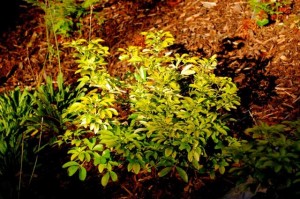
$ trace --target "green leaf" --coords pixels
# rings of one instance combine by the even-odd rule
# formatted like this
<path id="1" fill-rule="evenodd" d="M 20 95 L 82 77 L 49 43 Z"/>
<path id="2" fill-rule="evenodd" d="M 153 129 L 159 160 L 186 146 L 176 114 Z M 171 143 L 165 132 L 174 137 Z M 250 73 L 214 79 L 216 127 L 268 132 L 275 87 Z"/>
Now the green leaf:
<path id="1" fill-rule="evenodd" d="M 117 175 L 114 171 L 110 171 L 109 173 L 111 178 L 113 182 L 116 182 L 118 180 L 118 176 Z"/>
<path id="2" fill-rule="evenodd" d="M 188 161 L 191 162 L 193 161 L 194 157 L 194 151 L 189 151 L 188 154 Z"/>
<path id="3" fill-rule="evenodd" d="M 141 57 L 137 56 L 131 56 L 133 57 L 129 59 L 128 62 L 134 63 L 138 62 L 142 62 L 143 61 Z"/>
<path id="4" fill-rule="evenodd" d="M 105 149 L 107 150 L 103 151 L 102 156 L 103 157 L 107 158 L 108 160 L 110 157 L 110 150 L 109 149 Z"/>
<path id="5" fill-rule="evenodd" d="M 165 156 L 168 157 L 172 154 L 173 150 L 173 148 L 169 148 L 171 147 L 165 149 Z"/>
<path id="6" fill-rule="evenodd" d="M 188 75 L 186 76 L 191 75 L 196 73 L 194 72 L 196 71 L 192 70 L 189 69 L 193 67 L 193 64 L 189 64 L 187 65 L 182 69 L 181 74 L 182 75 Z"/>
<path id="7" fill-rule="evenodd" d="M 142 67 L 140 67 L 139 72 L 139 74 L 142 80 L 145 81 L 147 76 L 147 74 L 145 69 L 142 65 Z"/>
<path id="8" fill-rule="evenodd" d="M 93 150 L 98 151 L 103 151 L 103 145 L 102 144 L 98 144 L 94 146 Z"/>
<path id="9" fill-rule="evenodd" d="M 131 162 L 129 163 L 128 163 L 127 167 L 127 171 L 131 171 L 133 166 L 133 163 Z"/>
<path id="10" fill-rule="evenodd" d="M 90 162 L 91 158 L 91 155 L 87 152 L 85 152 L 85 160 L 86 162 Z"/>
<path id="11" fill-rule="evenodd" d="M 107 167 L 106 167 L 108 171 L 111 171 L 112 170 L 112 166 L 109 161 L 107 164 Z"/>
<path id="12" fill-rule="evenodd" d="M 7 145 L 6 141 L 2 140 L 0 142 L 0 153 L 2 153 L 4 155 L 6 153 L 7 149 Z"/>
<path id="13" fill-rule="evenodd" d="M 78 165 L 76 166 L 70 166 L 68 169 L 68 174 L 69 176 L 73 176 L 79 168 L 81 166 Z"/>
<path id="14" fill-rule="evenodd" d="M 100 155 L 99 162 L 101 164 L 106 164 L 107 163 L 107 159 L 105 157 L 101 156 Z"/>
<path id="15" fill-rule="evenodd" d="M 278 164 L 275 164 L 274 169 L 274 170 L 277 174 L 282 168 L 282 165 Z"/>
<path id="16" fill-rule="evenodd" d="M 107 164 L 99 164 L 98 166 L 98 170 L 101 174 L 103 171 L 107 166 Z"/>
<path id="17" fill-rule="evenodd" d="M 78 154 L 78 153 L 79 152 L 75 151 L 77 153 L 72 154 L 70 159 L 73 160 L 75 160 L 77 158 Z"/>
<path id="18" fill-rule="evenodd" d="M 138 162 L 134 162 L 132 166 L 133 171 L 136 175 L 137 174 L 140 172 L 140 164 Z"/>
<path id="19" fill-rule="evenodd" d="M 74 161 L 70 161 L 66 163 L 62 166 L 62 168 L 66 168 L 72 166 L 77 166 L 80 164 Z"/>
<path id="20" fill-rule="evenodd" d="M 110 173 L 108 172 L 106 173 L 102 176 L 101 181 L 102 186 L 105 186 L 103 187 L 107 186 L 110 176 Z"/>
<path id="21" fill-rule="evenodd" d="M 225 172 L 225 167 L 224 166 L 220 166 L 219 169 L 220 174 L 224 174 Z"/>
<path id="22" fill-rule="evenodd" d="M 78 156 L 78 158 L 80 161 L 84 161 L 85 157 L 85 153 L 83 152 L 81 152 Z"/>
<path id="23" fill-rule="evenodd" d="M 176 165 L 176 169 L 179 175 L 182 179 L 183 181 L 187 183 L 188 181 L 188 176 L 186 172 L 181 168 L 177 166 Z"/>
<path id="24" fill-rule="evenodd" d="M 193 156 L 194 154 L 194 158 L 193 159 L 197 161 L 201 160 L 200 159 L 200 153 L 198 153 L 195 149 Z"/>
<path id="25" fill-rule="evenodd" d="M 83 181 L 86 179 L 87 172 L 85 168 L 84 167 L 80 167 L 79 172 L 79 178 L 82 182 Z"/>
<path id="26" fill-rule="evenodd" d="M 194 159 L 192 162 L 193 167 L 197 170 L 201 169 L 203 166 L 204 165 L 200 165 L 199 162 Z"/>
<path id="27" fill-rule="evenodd" d="M 267 25 L 269 22 L 269 20 L 267 19 L 263 19 L 261 20 L 257 20 L 257 22 L 256 22 L 258 26 L 262 27 L 263 26 Z"/>
<path id="28" fill-rule="evenodd" d="M 160 177 L 162 177 L 166 175 L 171 171 L 172 167 L 167 167 L 163 169 L 158 173 L 159 178 Z"/>

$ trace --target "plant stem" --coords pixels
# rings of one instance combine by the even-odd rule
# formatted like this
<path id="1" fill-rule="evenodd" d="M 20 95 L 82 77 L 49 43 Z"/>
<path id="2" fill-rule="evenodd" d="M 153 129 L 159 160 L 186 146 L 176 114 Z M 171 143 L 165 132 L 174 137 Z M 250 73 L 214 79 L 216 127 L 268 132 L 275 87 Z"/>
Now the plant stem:
<path id="1" fill-rule="evenodd" d="M 91 39 L 92 29 L 92 19 L 93 9 L 93 5 L 91 5 L 90 8 L 90 13 L 89 24 L 90 22 L 89 27 L 90 31 L 89 32 L 89 43 Z"/>
<path id="2" fill-rule="evenodd" d="M 21 195 L 21 184 L 22 180 L 23 164 L 24 148 L 24 131 L 22 134 L 21 149 L 21 153 L 20 166 L 19 177 L 19 181 L 17 193 L 18 197 L 17 198 L 19 199 Z"/>
<path id="3" fill-rule="evenodd" d="M 43 116 L 41 119 L 41 131 L 40 133 L 38 147 L 37 152 L 39 152 L 40 147 L 41 145 L 41 141 L 43 130 Z M 29 183 L 30 185 L 34 174 L 34 172 L 37 164 L 38 158 L 38 153 L 37 155 L 35 159 L 35 161 L 32 172 L 30 178 Z"/>
<path id="4" fill-rule="evenodd" d="M 52 28 L 55 41 L 56 50 L 57 52 L 57 56 L 58 62 L 59 72 L 62 72 L 61 68 L 60 57 L 58 43 L 57 37 L 54 27 L 54 23 L 53 16 L 51 12 L 51 8 L 50 10 L 50 16 L 51 24 Z"/>

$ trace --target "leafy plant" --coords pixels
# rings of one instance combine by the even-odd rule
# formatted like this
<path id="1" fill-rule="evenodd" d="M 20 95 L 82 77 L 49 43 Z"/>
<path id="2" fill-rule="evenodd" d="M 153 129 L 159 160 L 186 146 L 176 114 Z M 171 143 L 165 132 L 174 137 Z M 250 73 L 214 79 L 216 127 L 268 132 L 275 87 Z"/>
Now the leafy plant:
<path id="1" fill-rule="evenodd" d="M 101 181 L 102 186 L 106 186 L 110 178 L 116 182 L 118 178 L 116 173 L 112 170 L 113 166 L 118 166 L 118 163 L 112 160 L 110 152 L 111 153 L 109 149 L 104 150 L 104 145 L 96 143 L 96 138 L 89 139 L 85 138 L 81 140 L 76 140 L 75 146 L 67 153 L 71 154 L 71 160 L 63 165 L 63 168 L 68 168 L 68 172 L 69 176 L 71 176 L 78 171 L 80 180 L 85 180 L 87 173 L 86 166 L 92 164 L 96 167 L 98 167 L 98 171 L 103 174 Z M 77 163 L 81 161 L 81 164 Z"/>
<path id="2" fill-rule="evenodd" d="M 106 67 L 107 63 L 105 59 L 109 54 L 108 48 L 101 45 L 102 40 L 100 39 L 88 41 L 82 39 L 66 43 L 66 47 L 72 47 L 76 49 L 78 53 L 75 54 L 79 68 L 75 73 L 80 73 L 81 77 L 78 81 L 79 83 L 76 89 L 79 90 L 85 90 L 86 94 L 82 96 L 75 102 L 69 106 L 63 117 L 74 117 L 72 124 L 76 129 L 74 130 L 69 129 L 66 132 L 57 143 L 60 145 L 66 142 L 71 144 L 72 148 L 68 151 L 72 155 L 70 161 L 66 163 L 63 167 L 68 169 L 69 175 L 73 175 L 79 170 L 79 178 L 84 181 L 86 174 L 85 166 L 90 165 L 97 167 L 99 172 L 102 173 L 102 185 L 106 186 L 109 180 L 117 181 L 117 174 L 113 171 L 113 167 L 118 165 L 118 163 L 114 161 L 110 155 L 110 150 L 106 149 L 100 142 L 98 134 L 102 130 L 111 129 L 120 122 L 116 119 L 118 112 L 114 107 L 116 101 L 117 94 L 121 92 L 119 88 L 120 81 L 110 76 Z"/>
<path id="3" fill-rule="evenodd" d="M 18 87 L 16 89 L 7 93 L 2 93 L 0 96 L 0 176 L 1 182 L 5 182 L 10 185 L 9 188 L 12 195 L 7 197 L 15 197 L 14 194 L 19 193 L 20 188 L 22 179 L 23 165 L 28 165 L 32 161 L 28 158 L 28 154 L 32 153 L 32 149 L 28 142 L 29 136 L 26 132 L 26 127 L 24 124 L 29 116 L 34 113 L 32 108 L 33 102 L 32 96 L 28 90 L 21 91 Z M 9 192 L 6 189 L 5 192 Z"/>
<path id="4" fill-rule="evenodd" d="M 277 16 L 283 13 L 280 10 L 280 8 L 291 4 L 291 1 L 287 0 L 288 1 L 282 0 L 270 0 L 266 1 L 254 0 L 248 0 L 248 2 L 251 7 L 252 8 L 254 17 L 257 23 L 257 25 L 262 26 L 264 26 L 270 23 L 270 17 L 275 15 Z"/>
<path id="5" fill-rule="evenodd" d="M 133 114 L 132 117 L 137 125 L 137 131 L 143 132 L 146 136 L 144 140 L 143 147 L 148 154 L 155 155 L 156 166 L 161 167 L 165 167 L 164 171 L 159 175 L 163 175 L 174 166 L 182 179 L 187 180 L 185 171 L 189 169 L 210 171 L 213 178 L 215 169 L 224 174 L 227 160 L 221 154 L 223 151 L 216 147 L 226 144 L 227 131 L 229 130 L 222 118 L 225 112 L 239 105 L 239 97 L 236 95 L 237 87 L 232 83 L 230 78 L 222 77 L 216 77 L 212 72 L 216 65 L 215 55 L 209 59 L 201 59 L 197 57 L 191 57 L 187 54 L 171 56 L 171 53 L 163 51 L 166 47 L 172 44 L 174 40 L 170 33 L 161 31 L 153 33 L 142 33 L 146 38 L 146 49 L 141 50 L 137 47 L 131 47 L 127 50 L 122 50 L 124 53 L 120 58 L 127 61 L 136 67 L 136 71 L 134 75 L 137 81 L 133 84 L 129 85 L 130 91 L 129 97 Z M 183 91 L 184 84 L 188 84 L 188 91 Z"/>
<path id="6" fill-rule="evenodd" d="M 54 31 L 52 32 L 59 35 L 68 36 L 72 31 L 73 33 L 74 25 L 74 18 L 78 18 L 84 14 L 87 13 L 87 9 L 94 4 L 100 1 L 94 0 L 86 0 L 81 3 L 77 3 L 79 2 L 75 0 L 53 0 L 49 1 L 29 0 L 25 0 L 25 1 L 41 8 L 45 13 L 45 18 L 46 24 L 49 30 Z"/>
<path id="7" fill-rule="evenodd" d="M 6 163 L 10 164 L 11 163 L 16 163 L 19 165 L 20 158 L 19 156 L 21 152 L 22 139 L 27 136 L 24 133 L 26 129 L 23 125 L 29 115 L 30 116 L 33 112 L 32 106 L 33 102 L 32 97 L 27 90 L 22 91 L 18 88 L 12 91 L 7 94 L 5 93 L 0 95 L 0 131 L 1 135 L 0 139 L 1 145 L 0 143 L 1 165 L 0 173 L 1 175 L 5 174 L 5 168 L 7 169 L 12 168 L 16 168 L 11 165 L 5 165 Z M 15 161 L 17 162 L 12 162 L 9 160 L 4 160 L 7 158 L 16 158 Z"/>
<path id="8" fill-rule="evenodd" d="M 159 31 L 157 32 L 144 32 L 146 48 L 130 46 L 126 49 L 120 49 L 121 53 L 120 60 L 135 68 L 124 81 L 120 81 L 116 78 L 109 75 L 106 66 L 105 58 L 108 54 L 108 48 L 98 44 L 103 40 L 93 40 L 89 42 L 79 40 L 66 44 L 77 50 L 76 56 L 79 67 L 80 78 L 78 88 L 91 88 L 89 92 L 77 102 L 73 103 L 64 115 L 71 114 L 75 116 L 72 129 L 68 129 L 57 144 L 69 143 L 73 146 L 69 151 L 72 159 L 63 166 L 69 170 L 69 175 L 73 175 L 77 170 L 81 180 L 85 179 L 86 164 L 97 166 L 99 171 L 102 175 L 102 185 L 106 185 L 110 178 L 113 182 L 118 179 L 114 167 L 120 165 L 127 166 L 127 170 L 136 174 L 153 169 L 159 169 L 158 175 L 162 177 L 171 172 L 176 172 L 187 183 L 189 171 L 209 172 L 212 178 L 216 172 L 224 173 L 230 159 L 228 155 L 223 153 L 223 146 L 236 141 L 228 133 L 225 113 L 239 105 L 239 98 L 236 93 L 238 89 L 229 77 L 217 77 L 212 73 L 217 63 L 216 56 L 202 59 L 185 54 L 181 55 L 166 51 L 166 48 L 174 42 L 173 36 L 168 32 Z M 118 116 L 117 105 L 124 102 L 131 106 L 130 111 L 131 114 L 126 122 L 120 122 Z M 101 146 L 94 150 L 92 146 Z"/>
<path id="9" fill-rule="evenodd" d="M 41 132 L 41 130 L 48 134 L 50 139 L 55 139 L 57 135 L 65 131 L 66 129 L 66 123 L 70 121 L 73 118 L 63 118 L 62 116 L 66 109 L 81 96 L 85 94 L 83 90 L 76 90 L 69 85 L 69 86 L 64 85 L 64 81 L 62 73 L 59 73 L 57 77 L 57 87 L 51 77 L 48 76 L 44 85 L 42 85 L 35 90 L 33 94 L 33 108 L 34 114 L 31 115 L 24 124 L 27 128 L 26 132 L 30 132 L 33 136 L 34 135 Z M 46 144 L 51 144 L 49 139 L 50 142 Z"/>
<path id="10" fill-rule="evenodd" d="M 114 86 L 116 82 L 114 78 L 110 77 L 110 74 L 108 74 L 106 66 L 107 66 L 106 58 L 109 56 L 108 47 L 102 46 L 100 43 L 104 41 L 102 39 L 98 39 L 87 41 L 84 39 L 79 39 L 74 41 L 65 43 L 65 47 L 71 47 L 76 49 L 77 53 L 74 54 L 74 56 L 77 60 L 76 61 L 79 69 L 74 73 L 79 73 L 82 77 L 78 80 L 79 84 L 77 90 L 85 86 L 103 89 L 109 92 L 113 92 L 118 87 Z"/>
<path id="11" fill-rule="evenodd" d="M 50 77 L 47 78 L 46 84 L 39 87 L 34 91 L 29 91 L 26 89 L 22 91 L 18 88 L 7 93 L 0 94 L 0 158 L 1 162 L 0 167 L 0 176 L 5 176 L 8 174 L 15 176 L 18 172 L 22 173 L 22 165 L 26 163 L 26 165 L 33 164 L 34 161 L 26 158 L 28 153 L 32 155 L 36 154 L 45 146 L 52 143 L 58 134 L 66 130 L 65 123 L 69 121 L 65 117 L 63 121 L 62 115 L 65 110 L 80 94 L 80 90 L 76 91 L 72 90 L 70 86 L 65 86 L 63 83 L 63 77 L 60 72 L 57 79 L 58 88 L 54 87 L 54 83 Z M 44 141 L 45 145 L 41 146 L 41 133 L 46 133 L 49 140 Z M 39 134 L 39 143 L 36 142 L 35 138 L 35 134 Z M 33 170 L 35 169 L 36 163 L 34 163 Z"/>
<path id="12" fill-rule="evenodd" d="M 276 190 L 278 191 L 287 188 L 300 182 L 300 163 L 299 159 L 300 145 L 300 120 L 295 121 L 286 121 L 279 124 L 269 125 L 265 123 L 262 123 L 246 130 L 245 134 L 249 136 L 249 141 L 243 141 L 244 143 L 238 147 L 229 147 L 231 148 L 230 152 L 233 154 L 235 159 L 239 162 L 240 166 L 231 168 L 231 172 L 244 180 L 250 177 L 252 179 L 252 185 L 268 188 L 268 190 Z"/>

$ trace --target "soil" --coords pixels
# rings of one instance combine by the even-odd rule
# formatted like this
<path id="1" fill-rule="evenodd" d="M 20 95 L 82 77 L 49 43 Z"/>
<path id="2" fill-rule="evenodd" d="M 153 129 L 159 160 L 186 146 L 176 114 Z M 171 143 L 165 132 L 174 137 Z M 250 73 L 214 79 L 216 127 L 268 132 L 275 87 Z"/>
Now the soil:
<path id="1" fill-rule="evenodd" d="M 242 105 L 233 113 L 238 122 L 230 126 L 236 133 L 240 133 L 246 128 L 261 121 L 271 124 L 278 123 L 285 120 L 295 120 L 300 117 L 300 4 L 300 0 L 295 0 L 286 8 L 287 12 L 282 13 L 267 26 L 258 26 L 253 18 L 253 12 L 246 1 L 240 0 L 212 0 L 208 1 L 190 0 L 147 0 L 143 1 L 133 0 L 110 0 L 103 6 L 94 6 L 92 15 L 88 14 L 79 21 L 82 25 L 81 32 L 76 31 L 69 37 L 59 37 L 60 55 L 60 61 L 64 75 L 66 84 L 71 84 L 77 81 L 77 77 L 74 73 L 77 68 L 69 49 L 62 48 L 63 42 L 79 38 L 101 38 L 105 40 L 104 45 L 110 47 L 109 70 L 112 75 L 121 76 L 129 69 L 118 62 L 118 48 L 124 48 L 130 45 L 142 45 L 143 39 L 140 33 L 144 31 L 155 30 L 161 30 L 170 31 L 174 36 L 177 43 L 169 48 L 180 53 L 188 53 L 202 57 L 208 57 L 217 54 L 218 64 L 215 74 L 231 77 L 238 86 Z M 58 74 L 58 62 L 54 54 L 49 54 L 43 10 L 25 3 L 21 3 L 12 15 L 7 15 L 7 21 L 2 27 L 0 37 L 0 92 L 8 91 L 17 87 L 35 87 L 43 83 L 47 74 L 54 77 Z M 133 175 L 123 180 L 123 184 L 113 185 L 104 189 L 93 184 L 93 179 L 85 183 L 75 182 L 66 176 L 59 176 L 66 171 L 51 169 L 44 174 L 39 174 L 45 178 L 49 178 L 49 184 L 42 186 L 38 182 L 34 187 L 46 191 L 44 195 L 40 194 L 38 198 L 60 198 L 50 190 L 47 190 L 47 186 L 54 190 L 60 190 L 62 195 L 70 196 L 71 192 L 64 189 L 73 190 L 74 198 L 85 197 L 89 193 L 98 194 L 108 198 L 159 198 L 163 197 L 174 198 L 182 197 L 187 198 L 193 198 L 202 194 L 204 198 L 220 198 L 233 184 L 227 179 L 210 185 L 210 180 L 200 179 L 195 179 L 193 183 L 206 189 L 199 188 L 196 194 L 190 194 L 188 185 L 179 184 L 175 186 L 171 179 L 155 181 L 154 179 L 133 182 Z M 63 151 L 53 152 L 52 156 L 62 156 Z M 49 164 L 62 160 L 54 158 Z M 99 190 L 91 192 L 92 188 Z"/>

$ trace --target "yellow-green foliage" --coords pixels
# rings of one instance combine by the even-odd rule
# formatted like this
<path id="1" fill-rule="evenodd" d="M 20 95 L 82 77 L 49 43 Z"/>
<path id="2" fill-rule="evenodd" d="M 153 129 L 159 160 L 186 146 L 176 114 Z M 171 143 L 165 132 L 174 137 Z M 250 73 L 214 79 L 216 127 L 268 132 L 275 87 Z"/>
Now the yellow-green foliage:
<path id="1" fill-rule="evenodd" d="M 79 67 L 78 73 L 82 76 L 79 80 L 79 88 L 92 88 L 89 92 L 77 102 L 71 105 L 65 115 L 72 114 L 75 118 L 73 123 L 77 130 L 68 130 L 62 138 L 63 142 L 69 142 L 75 146 L 68 151 L 72 154 L 70 161 L 63 166 L 69 169 L 69 175 L 73 175 L 78 169 L 80 178 L 84 180 L 85 173 L 83 165 L 87 162 L 92 162 L 102 175 L 102 185 L 106 185 L 110 179 L 117 180 L 114 166 L 127 165 L 127 171 L 137 174 L 144 170 L 155 168 L 160 170 L 159 176 L 163 176 L 172 171 L 177 172 L 186 183 L 188 179 L 188 171 L 193 170 L 210 173 L 213 178 L 216 172 L 224 173 L 230 159 L 227 154 L 224 154 L 222 149 L 229 141 L 234 142 L 236 141 L 227 133 L 229 129 L 226 125 L 224 114 L 239 105 L 239 98 L 237 94 L 237 87 L 229 77 L 219 77 L 213 74 L 213 69 L 217 66 L 216 56 L 205 58 L 194 57 L 187 54 L 175 54 L 166 50 L 174 41 L 174 37 L 168 32 L 159 31 L 155 32 L 144 32 L 146 49 L 136 46 L 130 46 L 126 49 L 120 49 L 121 54 L 120 61 L 132 66 L 136 69 L 122 82 L 107 74 L 105 58 L 108 54 L 107 48 L 94 41 L 86 42 L 81 40 L 72 42 L 69 46 L 76 48 L 77 52 L 76 56 Z M 127 122 L 121 123 L 117 118 L 118 113 L 113 104 L 120 103 L 118 99 L 126 102 L 130 107 L 130 115 Z M 102 150 L 91 151 L 91 147 L 86 146 L 87 140 L 86 136 L 90 137 L 91 133 L 94 134 L 90 140 L 103 146 Z M 126 99 L 120 97 L 124 90 L 128 90 L 128 95 Z M 104 158 L 103 152 L 111 154 L 108 159 Z M 98 162 L 97 158 L 103 160 Z"/>

